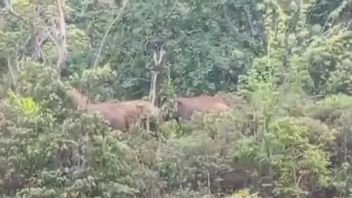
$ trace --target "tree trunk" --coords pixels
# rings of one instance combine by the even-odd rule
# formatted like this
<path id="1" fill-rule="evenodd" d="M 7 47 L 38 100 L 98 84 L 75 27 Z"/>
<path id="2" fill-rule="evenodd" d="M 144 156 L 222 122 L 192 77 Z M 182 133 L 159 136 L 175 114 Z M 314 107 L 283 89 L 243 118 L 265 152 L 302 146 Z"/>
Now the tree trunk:
<path id="1" fill-rule="evenodd" d="M 60 72 L 64 69 L 66 65 L 67 53 L 66 33 L 66 26 L 64 12 L 65 4 L 65 0 L 57 0 L 58 13 L 58 22 L 59 28 L 58 26 L 59 31 L 58 38 L 57 37 L 58 49 L 57 68 L 59 71 Z"/>

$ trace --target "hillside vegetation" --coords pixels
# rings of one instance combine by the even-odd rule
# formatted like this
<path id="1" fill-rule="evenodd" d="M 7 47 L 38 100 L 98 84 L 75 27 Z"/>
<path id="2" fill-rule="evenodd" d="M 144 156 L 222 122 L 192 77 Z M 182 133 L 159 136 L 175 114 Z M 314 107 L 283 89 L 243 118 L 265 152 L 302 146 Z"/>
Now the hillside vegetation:
<path id="1" fill-rule="evenodd" d="M 352 2 L 348 0 L 231 0 L 215 1 L 193 0 L 54 0 L 3 0 L 0 6 L 0 197 L 87 198 L 133 197 L 144 198 L 261 198 L 278 197 L 347 198 L 352 196 Z M 159 73 L 156 86 L 160 119 L 150 121 L 150 131 L 141 126 L 127 132 L 112 128 L 102 115 L 89 113 L 77 108 L 67 91 L 76 87 L 97 103 L 107 101 L 117 102 L 141 99 L 148 97 L 156 68 Z M 162 119 L 174 115 L 177 97 L 207 95 L 224 96 L 230 103 L 230 111 L 218 114 L 196 113 L 191 121 Z M 165 47 L 166 53 L 160 66 L 155 67 L 153 57 L 154 44 L 161 44 Z"/>

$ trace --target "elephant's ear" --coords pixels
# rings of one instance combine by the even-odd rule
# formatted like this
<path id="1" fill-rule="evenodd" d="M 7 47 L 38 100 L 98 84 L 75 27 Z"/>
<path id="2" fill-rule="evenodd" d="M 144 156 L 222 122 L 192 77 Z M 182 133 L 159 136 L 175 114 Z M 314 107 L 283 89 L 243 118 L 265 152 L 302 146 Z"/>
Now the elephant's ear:
<path id="1" fill-rule="evenodd" d="M 139 113 L 145 113 L 145 111 L 144 104 L 137 103 L 136 106 L 137 109 Z"/>
<path id="2" fill-rule="evenodd" d="M 176 104 L 177 106 L 175 107 L 182 107 L 183 105 L 182 101 L 178 100 L 176 100 Z"/>

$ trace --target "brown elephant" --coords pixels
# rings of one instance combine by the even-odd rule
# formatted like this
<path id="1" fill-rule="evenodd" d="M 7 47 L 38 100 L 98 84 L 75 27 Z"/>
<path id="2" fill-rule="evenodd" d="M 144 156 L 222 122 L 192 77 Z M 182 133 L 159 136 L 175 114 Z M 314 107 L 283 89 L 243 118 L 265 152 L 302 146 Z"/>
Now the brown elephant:
<path id="1" fill-rule="evenodd" d="M 202 96 L 192 97 L 180 97 L 176 99 L 177 107 L 176 115 L 176 119 L 177 119 L 181 118 L 186 120 L 190 120 L 192 116 L 195 112 L 222 112 L 226 111 L 230 109 L 230 105 L 228 101 L 224 98 L 219 96 L 215 96 L 201 95 Z"/>
<path id="2" fill-rule="evenodd" d="M 109 101 L 98 103 L 94 103 L 86 96 L 78 91 L 74 89 L 67 92 L 72 98 L 74 102 L 79 108 L 87 111 L 92 113 L 94 112 L 98 112 L 102 114 L 104 118 L 108 121 L 112 128 L 117 129 L 123 131 L 128 131 L 135 124 L 139 121 L 144 122 L 147 116 L 152 117 L 157 117 L 159 113 L 159 109 L 147 101 L 140 100 L 126 101 L 123 102 Z"/>

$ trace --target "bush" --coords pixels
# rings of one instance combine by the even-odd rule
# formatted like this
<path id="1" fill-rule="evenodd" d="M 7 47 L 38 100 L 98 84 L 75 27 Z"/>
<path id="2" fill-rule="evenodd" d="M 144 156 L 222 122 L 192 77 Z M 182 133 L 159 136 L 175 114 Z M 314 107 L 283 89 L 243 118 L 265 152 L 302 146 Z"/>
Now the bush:
<path id="1" fill-rule="evenodd" d="M 42 65 L 29 64 L 20 79 L 19 86 L 19 94 L 11 94 L 17 100 L 7 101 L 2 101 L 1 125 L 1 184 L 0 189 L 5 195 L 23 197 L 50 197 L 59 195 L 65 197 L 75 197 L 114 196 L 133 197 L 138 191 L 138 168 L 133 158 L 132 150 L 119 137 L 118 132 L 109 128 L 100 116 L 81 114 L 68 106 L 68 100 L 64 95 L 64 89 L 55 78 L 55 72 Z M 29 99 L 21 94 L 34 96 L 34 99 Z"/>

